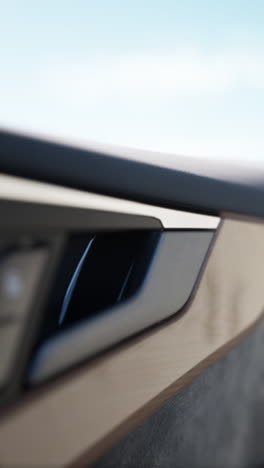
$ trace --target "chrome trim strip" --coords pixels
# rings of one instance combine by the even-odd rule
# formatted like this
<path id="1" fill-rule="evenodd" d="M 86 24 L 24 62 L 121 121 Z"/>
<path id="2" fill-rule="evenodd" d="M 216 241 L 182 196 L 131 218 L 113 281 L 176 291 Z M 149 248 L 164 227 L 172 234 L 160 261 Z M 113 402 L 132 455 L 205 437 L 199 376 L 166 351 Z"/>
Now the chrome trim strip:
<path id="1" fill-rule="evenodd" d="M 66 291 L 66 293 L 63 301 L 62 308 L 60 313 L 58 325 L 60 326 L 63 322 L 71 299 L 82 268 L 84 262 L 89 252 L 94 241 L 96 236 L 94 236 L 89 242 L 76 268 Z"/>
<path id="2" fill-rule="evenodd" d="M 149 216 L 159 219 L 165 229 L 216 229 L 219 223 L 220 218 L 216 216 L 211 216 L 177 210 L 169 209 L 98 194 L 31 180 L 4 174 L 0 174 L 0 199 L 21 201 L 44 204 L 64 206 L 114 212 L 128 214 Z"/>

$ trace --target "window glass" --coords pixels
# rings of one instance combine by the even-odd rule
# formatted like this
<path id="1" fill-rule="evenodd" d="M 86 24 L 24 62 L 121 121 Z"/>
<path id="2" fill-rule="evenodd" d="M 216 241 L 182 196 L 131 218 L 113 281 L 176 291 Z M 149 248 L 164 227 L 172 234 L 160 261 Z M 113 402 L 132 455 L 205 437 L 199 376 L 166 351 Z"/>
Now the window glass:
<path id="1" fill-rule="evenodd" d="M 7 128 L 22 129 L 54 136 L 116 144 L 171 153 L 224 159 L 263 160 L 264 156 L 264 30 L 263 26 L 264 4 L 263 0 L 223 0 L 219 2 L 210 0 L 116 1 L 107 0 L 95 1 L 85 0 L 65 1 L 47 0 L 43 2 L 10 0 L 1 4 L 0 31 L 1 64 L 0 83 L 0 124 Z"/>

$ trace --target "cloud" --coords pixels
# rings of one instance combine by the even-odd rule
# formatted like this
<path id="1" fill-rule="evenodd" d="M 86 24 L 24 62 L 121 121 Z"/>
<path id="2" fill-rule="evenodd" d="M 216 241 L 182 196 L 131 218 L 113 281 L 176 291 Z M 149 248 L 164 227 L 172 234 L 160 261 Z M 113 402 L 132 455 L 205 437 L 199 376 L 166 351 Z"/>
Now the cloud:
<path id="1" fill-rule="evenodd" d="M 209 158 L 263 159 L 264 147 L 262 122 L 264 93 L 264 63 L 260 50 L 255 50 L 254 55 L 246 50 L 236 49 L 223 51 L 214 55 L 209 55 L 196 50 L 186 49 L 179 52 L 172 52 L 165 54 L 143 53 L 137 54 L 133 53 L 95 59 L 89 58 L 74 62 L 52 62 L 50 58 L 38 69 L 25 70 L 19 76 L 19 87 L 15 73 L 16 85 L 10 79 L 2 89 L 0 119 L 5 125 L 21 127 L 50 133 L 55 136 L 67 136 L 78 139 L 88 139 L 178 154 L 205 156 Z M 174 156 L 167 156 L 171 161 Z M 252 90 L 257 92 L 251 95 Z"/>
<path id="2" fill-rule="evenodd" d="M 42 72 L 42 87 L 58 97 L 65 95 L 70 99 L 100 100 L 115 97 L 128 97 L 157 98 L 176 97 L 180 95 L 190 96 L 220 94 L 232 89 L 247 87 L 251 88 L 264 89 L 264 63 L 261 56 L 257 54 L 253 55 L 242 51 L 233 51 L 210 56 L 193 51 L 187 50 L 180 53 L 158 54 L 149 53 L 135 54 L 130 54 L 96 62 L 54 65 Z"/>

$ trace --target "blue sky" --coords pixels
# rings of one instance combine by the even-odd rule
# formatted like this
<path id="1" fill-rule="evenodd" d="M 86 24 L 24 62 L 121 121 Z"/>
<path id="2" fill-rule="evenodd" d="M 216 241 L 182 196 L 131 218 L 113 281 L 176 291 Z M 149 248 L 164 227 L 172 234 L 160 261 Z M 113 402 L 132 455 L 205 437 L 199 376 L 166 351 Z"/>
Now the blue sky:
<path id="1" fill-rule="evenodd" d="M 259 0 L 223 0 L 219 2 L 211 0 L 157 1 L 52 1 L 39 2 L 10 0 L 1 2 L 0 30 L 1 67 L 0 72 L 0 124 L 5 127 L 30 131 L 65 138 L 117 144 L 172 153 L 214 158 L 264 161 L 264 137 L 263 133 L 264 113 L 264 2 Z"/>

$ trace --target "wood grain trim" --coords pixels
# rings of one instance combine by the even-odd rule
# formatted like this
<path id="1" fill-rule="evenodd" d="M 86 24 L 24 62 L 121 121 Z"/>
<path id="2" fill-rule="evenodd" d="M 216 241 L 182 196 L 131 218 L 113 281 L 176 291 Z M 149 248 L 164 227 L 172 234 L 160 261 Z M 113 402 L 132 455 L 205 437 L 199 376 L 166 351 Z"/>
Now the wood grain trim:
<path id="1" fill-rule="evenodd" d="M 79 465 L 90 462 L 100 455 L 129 430 L 153 412 L 180 389 L 193 380 L 199 373 L 218 359 L 248 333 L 261 317 L 263 312 L 264 242 L 264 224 L 254 220 L 226 219 L 223 223 L 194 298 L 181 316 L 162 325 L 123 346 L 68 377 L 60 380 L 48 390 L 42 393 L 4 417 L 0 422 L 0 462 L 5 466 L 64 466 L 77 461 Z"/>

